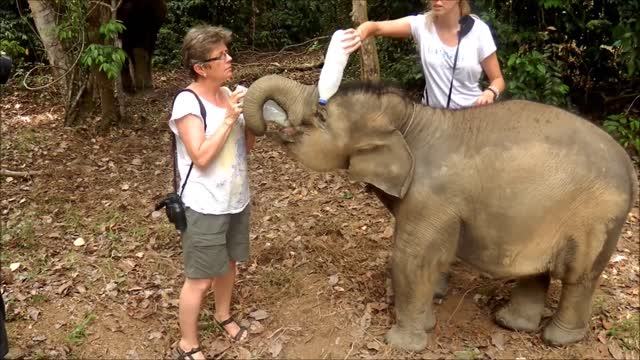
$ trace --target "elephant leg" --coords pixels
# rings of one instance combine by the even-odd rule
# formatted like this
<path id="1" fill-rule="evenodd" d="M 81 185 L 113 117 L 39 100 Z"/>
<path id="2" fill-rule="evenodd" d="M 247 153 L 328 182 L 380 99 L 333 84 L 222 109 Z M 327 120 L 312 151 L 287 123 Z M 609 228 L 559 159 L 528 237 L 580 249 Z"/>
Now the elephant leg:
<path id="1" fill-rule="evenodd" d="M 134 85 L 132 79 L 131 69 L 130 62 L 131 64 L 131 59 L 130 54 L 125 61 L 121 72 L 121 77 L 123 89 L 126 93 L 134 93 L 135 91 Z"/>
<path id="2" fill-rule="evenodd" d="M 145 68 L 144 75 L 144 83 L 145 89 L 152 89 L 153 87 L 152 74 L 152 59 L 153 49 L 149 49 L 147 52 Z"/>
<path id="3" fill-rule="evenodd" d="M 591 312 L 592 300 L 598 279 L 577 284 L 563 284 L 560 302 L 558 309 L 552 320 L 545 328 L 543 334 L 543 340 L 550 345 L 564 345 L 579 341 L 583 338 L 587 330 Z"/>
<path id="4" fill-rule="evenodd" d="M 564 267 L 569 269 L 562 278 L 562 291 L 558 308 L 551 321 L 543 331 L 543 340 L 550 345 L 565 345 L 581 340 L 587 331 L 591 315 L 593 296 L 601 275 L 615 249 L 621 231 L 626 219 L 626 211 L 623 215 L 609 220 L 609 222 L 599 224 L 596 220 L 591 228 L 583 229 L 583 241 L 578 243 L 591 245 L 581 247 L 575 246 L 574 255 L 570 257 Z M 591 248 L 601 248 L 600 252 L 591 256 L 587 251 Z M 578 235 L 573 237 L 579 239 Z"/>
<path id="5" fill-rule="evenodd" d="M 550 276 L 547 273 L 520 279 L 512 292 L 510 301 L 496 313 L 495 318 L 496 322 L 500 325 L 510 329 L 524 331 L 535 331 L 538 327 L 541 320 L 547 293 L 550 281 Z"/>
<path id="6" fill-rule="evenodd" d="M 149 54 L 147 50 L 142 48 L 133 48 L 134 60 L 134 81 L 136 90 L 143 90 L 151 87 L 150 73 L 150 69 L 148 69 L 148 64 L 150 64 L 150 59 Z M 147 81 L 147 72 L 149 72 L 149 78 Z"/>
<path id="7" fill-rule="evenodd" d="M 422 351 L 427 345 L 426 331 L 433 329 L 436 321 L 433 311 L 432 299 L 434 292 L 434 287 L 441 273 L 446 271 L 455 254 L 460 227 L 458 219 L 437 219 L 429 224 L 419 224 L 427 226 L 418 226 L 397 220 L 395 239 L 392 260 L 392 276 L 395 298 L 396 323 L 389 331 L 386 336 L 387 342 L 395 347 L 411 351 Z"/>

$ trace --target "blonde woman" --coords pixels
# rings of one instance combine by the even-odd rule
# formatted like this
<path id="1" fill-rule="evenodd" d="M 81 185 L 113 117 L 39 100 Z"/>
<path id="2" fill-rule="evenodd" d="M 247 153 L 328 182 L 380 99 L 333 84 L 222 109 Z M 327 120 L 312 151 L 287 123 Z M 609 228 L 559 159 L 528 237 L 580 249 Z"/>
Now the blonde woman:
<path id="1" fill-rule="evenodd" d="M 502 75 L 496 52 L 496 47 L 488 25 L 476 16 L 470 14 L 470 7 L 467 0 L 429 0 L 430 9 L 427 13 L 386 21 L 367 21 L 354 30 L 348 31 L 351 36 L 344 44 L 346 50 L 351 53 L 360 47 L 363 40 L 377 36 L 400 38 L 413 37 L 417 45 L 426 82 L 423 99 L 423 104 L 438 108 L 446 108 L 450 96 L 449 108 L 456 109 L 493 103 L 505 89 L 505 82 Z M 460 19 L 468 15 L 473 18 L 473 26 L 459 43 L 458 32 L 461 28 Z M 484 72 L 490 84 L 482 90 L 479 81 Z"/>
<path id="2" fill-rule="evenodd" d="M 180 175 L 180 186 L 186 211 L 187 228 L 182 234 L 185 280 L 179 298 L 179 322 L 181 337 L 176 349 L 178 359 L 205 359 L 198 340 L 197 325 L 203 298 L 212 287 L 215 300 L 214 319 L 224 330 L 230 338 L 236 341 L 245 341 L 249 332 L 238 325 L 231 315 L 231 302 L 236 273 L 236 262 L 246 260 L 249 255 L 249 183 L 246 158 L 254 142 L 254 137 L 244 126 L 241 101 L 244 96 L 244 90 L 233 91 L 222 85 L 232 77 L 232 58 L 229 54 L 227 46 L 231 38 L 231 32 L 221 27 L 200 26 L 190 30 L 185 37 L 182 48 L 183 62 L 192 77 L 192 82 L 174 98 L 169 126 L 176 135 L 177 165 Z"/>

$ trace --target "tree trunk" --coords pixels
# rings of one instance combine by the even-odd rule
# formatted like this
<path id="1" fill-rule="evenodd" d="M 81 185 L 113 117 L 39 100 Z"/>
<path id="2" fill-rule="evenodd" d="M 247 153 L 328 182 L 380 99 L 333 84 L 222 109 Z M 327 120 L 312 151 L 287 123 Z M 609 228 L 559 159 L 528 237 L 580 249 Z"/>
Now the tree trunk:
<path id="1" fill-rule="evenodd" d="M 364 41 L 360 50 L 361 70 L 361 80 L 380 80 L 380 69 L 377 51 L 374 38 L 369 38 Z M 353 3 L 352 20 L 354 23 L 354 27 L 356 27 L 368 20 L 367 7 L 367 0 L 353 0 L 352 5 Z"/>
<path id="2" fill-rule="evenodd" d="M 256 0 L 252 0 L 251 5 L 252 16 L 251 17 L 251 43 L 252 49 L 255 49 L 255 37 L 257 17 L 258 13 L 258 9 L 256 4 Z"/>
<path id="3" fill-rule="evenodd" d="M 115 99 L 117 102 L 118 108 L 118 112 L 116 115 L 118 119 L 123 119 L 125 115 L 125 107 L 123 95 L 124 93 L 122 75 L 120 74 L 115 81 Z M 111 16 L 112 20 L 115 20 L 118 7 L 122 5 L 122 0 L 111 0 L 111 4 L 112 10 Z M 120 38 L 115 39 L 115 46 L 120 49 L 122 49 L 122 42 Z"/>
<path id="4" fill-rule="evenodd" d="M 49 2 L 45 0 L 27 0 L 31 9 L 34 22 L 44 46 L 50 64 L 53 68 L 53 76 L 57 79 L 63 76 L 68 68 L 67 60 L 65 55 L 65 51 L 57 36 L 55 29 L 56 25 L 56 16 Z M 57 82 L 63 91 L 66 91 L 64 81 Z"/>
<path id="5" fill-rule="evenodd" d="M 92 69 L 91 75 L 93 86 L 89 88 L 93 90 L 93 98 L 99 99 L 101 112 L 101 120 L 99 126 L 103 131 L 120 120 L 120 114 L 116 105 L 118 104 L 115 94 L 115 87 L 114 81 L 109 80 L 104 72 L 102 72 L 97 69 Z M 100 25 L 110 20 L 114 15 L 115 9 L 111 5 L 111 0 L 101 0 L 106 6 L 97 6 L 87 19 L 88 27 L 88 35 L 89 43 L 104 44 L 104 40 L 100 36 L 99 31 Z"/>

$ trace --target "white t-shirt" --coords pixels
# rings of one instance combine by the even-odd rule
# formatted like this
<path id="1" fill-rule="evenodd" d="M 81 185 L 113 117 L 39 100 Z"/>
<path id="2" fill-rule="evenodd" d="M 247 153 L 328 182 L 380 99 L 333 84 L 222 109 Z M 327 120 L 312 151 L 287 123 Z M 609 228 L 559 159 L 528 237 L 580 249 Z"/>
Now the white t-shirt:
<path id="1" fill-rule="evenodd" d="M 411 26 L 412 35 L 417 44 L 423 70 L 426 79 L 425 94 L 422 102 L 426 104 L 427 93 L 430 107 L 445 108 L 449 91 L 456 48 L 443 44 L 439 37 L 433 24 L 426 25 L 425 14 L 408 16 Z M 478 83 L 483 71 L 480 62 L 497 50 L 488 25 L 476 16 L 472 15 L 475 21 L 471 30 L 460 42 L 459 50 L 451 97 L 450 108 L 455 109 L 470 107 L 482 93 Z"/>
<path id="2" fill-rule="evenodd" d="M 244 126 L 244 119 L 242 114 L 235 123 L 223 147 L 209 166 L 204 170 L 200 170 L 194 165 L 182 195 L 185 206 L 203 214 L 222 214 L 239 213 L 247 206 L 250 197 L 248 173 L 247 169 Z M 200 108 L 196 98 L 192 93 L 182 92 L 176 98 L 169 123 L 171 130 L 177 135 L 176 120 L 190 114 L 201 118 Z M 202 98 L 200 98 L 206 110 L 207 126 L 205 137 L 207 138 L 213 135 L 224 121 L 225 109 L 218 107 Z M 192 161 L 188 154 L 184 145 L 179 136 L 177 136 L 177 162 L 180 178 L 180 184 L 179 193 Z M 229 89 L 223 88 L 229 93 Z"/>

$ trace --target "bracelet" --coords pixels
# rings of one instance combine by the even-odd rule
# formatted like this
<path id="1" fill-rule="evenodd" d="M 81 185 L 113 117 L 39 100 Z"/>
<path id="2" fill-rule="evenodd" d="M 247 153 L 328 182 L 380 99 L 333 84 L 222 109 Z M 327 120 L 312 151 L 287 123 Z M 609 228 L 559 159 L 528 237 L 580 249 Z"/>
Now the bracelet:
<path id="1" fill-rule="evenodd" d="M 498 99 L 499 95 L 499 92 L 497 88 L 493 86 L 489 86 L 488 85 L 487 90 L 491 91 L 494 95 L 494 101 Z"/>
<path id="2" fill-rule="evenodd" d="M 228 122 L 227 119 L 228 118 L 224 118 L 223 122 L 227 125 L 231 126 L 233 125 L 235 121 Z"/>

